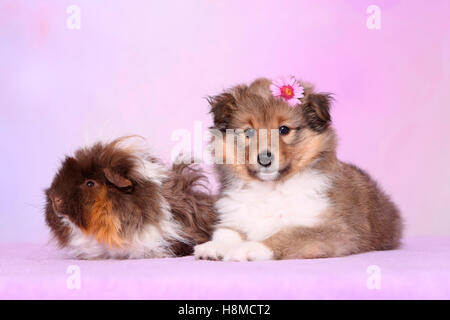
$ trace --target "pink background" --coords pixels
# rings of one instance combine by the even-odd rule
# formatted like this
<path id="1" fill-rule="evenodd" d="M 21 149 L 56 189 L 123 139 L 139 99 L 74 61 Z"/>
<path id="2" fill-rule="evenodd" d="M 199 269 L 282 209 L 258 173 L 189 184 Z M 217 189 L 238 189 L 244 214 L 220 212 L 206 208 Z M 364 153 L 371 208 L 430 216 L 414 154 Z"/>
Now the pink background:
<path id="1" fill-rule="evenodd" d="M 211 123 L 205 96 L 215 94 L 224 88 L 262 76 L 273 77 L 290 74 L 315 83 L 318 89 L 335 93 L 336 101 L 333 110 L 334 124 L 340 138 L 339 156 L 368 170 L 393 197 L 400 207 L 407 222 L 407 235 L 450 235 L 450 127 L 447 122 L 450 118 L 450 1 L 375 0 L 265 1 L 187 1 L 112 1 L 73 0 L 69 1 L 34 1 L 0 0 L 0 129 L 2 149 L 1 164 L 0 241 L 45 242 L 48 236 L 43 217 L 43 189 L 48 186 L 63 156 L 89 140 L 126 134 L 139 134 L 148 138 L 154 154 L 168 161 L 175 142 L 170 138 L 175 129 L 193 130 L 194 121 L 201 121 L 205 130 Z M 381 7 L 381 31 L 366 28 L 367 8 L 371 3 Z M 81 7 L 81 30 L 68 30 L 66 9 L 71 3 Z"/>

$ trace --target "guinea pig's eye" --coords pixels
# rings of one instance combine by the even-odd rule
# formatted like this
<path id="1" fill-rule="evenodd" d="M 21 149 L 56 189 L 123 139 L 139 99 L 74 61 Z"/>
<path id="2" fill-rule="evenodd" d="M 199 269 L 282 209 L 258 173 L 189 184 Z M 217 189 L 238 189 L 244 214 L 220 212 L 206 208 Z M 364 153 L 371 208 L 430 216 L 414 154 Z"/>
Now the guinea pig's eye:
<path id="1" fill-rule="evenodd" d="M 245 130 L 244 131 L 245 136 L 249 138 L 254 136 L 255 132 L 255 129 L 251 128 L 248 128 Z"/>
<path id="2" fill-rule="evenodd" d="M 290 128 L 286 126 L 281 126 L 279 129 L 280 136 L 281 135 L 285 135 L 289 134 L 290 130 Z"/>
<path id="3" fill-rule="evenodd" d="M 91 180 L 87 180 L 89 181 L 86 181 L 86 186 L 90 188 L 94 187 L 95 186 L 95 182 Z"/>

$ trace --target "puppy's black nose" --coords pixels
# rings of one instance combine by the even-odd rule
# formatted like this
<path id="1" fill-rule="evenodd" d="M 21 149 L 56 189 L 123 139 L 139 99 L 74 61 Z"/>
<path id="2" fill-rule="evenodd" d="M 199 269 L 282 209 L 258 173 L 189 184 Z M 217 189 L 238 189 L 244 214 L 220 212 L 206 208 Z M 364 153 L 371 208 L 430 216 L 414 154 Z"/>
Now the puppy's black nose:
<path id="1" fill-rule="evenodd" d="M 266 151 L 258 154 L 257 159 L 258 164 L 259 164 L 262 166 L 266 167 L 270 166 L 273 160 L 273 156 L 271 152 L 270 151 Z"/>

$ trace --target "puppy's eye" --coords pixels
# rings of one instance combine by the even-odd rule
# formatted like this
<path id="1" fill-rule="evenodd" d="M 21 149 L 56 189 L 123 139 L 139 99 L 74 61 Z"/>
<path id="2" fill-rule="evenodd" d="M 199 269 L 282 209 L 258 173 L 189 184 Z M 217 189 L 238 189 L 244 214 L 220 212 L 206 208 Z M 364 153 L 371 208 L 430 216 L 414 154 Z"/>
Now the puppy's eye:
<path id="1" fill-rule="evenodd" d="M 286 126 L 281 126 L 279 129 L 280 136 L 281 135 L 285 135 L 289 134 L 290 130 L 290 128 Z"/>
<path id="2" fill-rule="evenodd" d="M 244 132 L 244 133 L 248 138 L 253 137 L 255 133 L 255 129 L 251 128 L 247 128 Z"/>
<path id="3" fill-rule="evenodd" d="M 90 188 L 94 187 L 95 186 L 95 182 L 91 180 L 87 180 L 89 181 L 86 181 L 86 186 Z"/>

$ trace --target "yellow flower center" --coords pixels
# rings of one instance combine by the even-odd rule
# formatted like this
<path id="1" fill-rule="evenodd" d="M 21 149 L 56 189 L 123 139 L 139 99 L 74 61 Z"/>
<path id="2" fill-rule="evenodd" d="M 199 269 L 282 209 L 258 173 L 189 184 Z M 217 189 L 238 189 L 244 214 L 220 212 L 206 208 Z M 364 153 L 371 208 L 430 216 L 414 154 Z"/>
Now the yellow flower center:
<path id="1" fill-rule="evenodd" d="M 281 96 L 286 99 L 291 99 L 294 95 L 294 91 L 292 87 L 288 85 L 283 85 L 285 86 L 281 87 Z"/>

